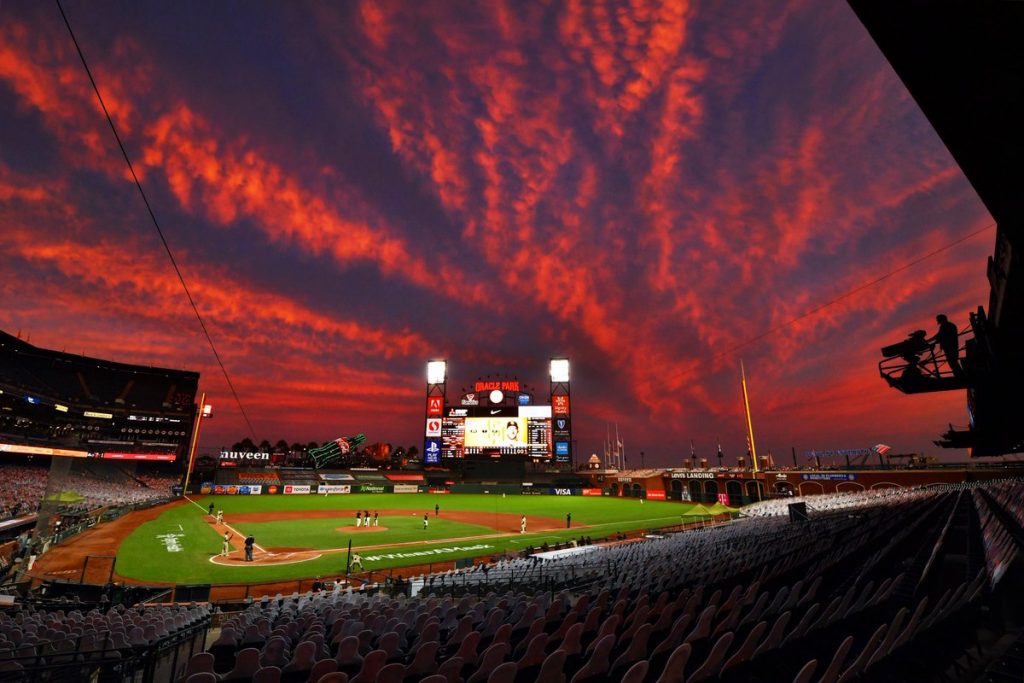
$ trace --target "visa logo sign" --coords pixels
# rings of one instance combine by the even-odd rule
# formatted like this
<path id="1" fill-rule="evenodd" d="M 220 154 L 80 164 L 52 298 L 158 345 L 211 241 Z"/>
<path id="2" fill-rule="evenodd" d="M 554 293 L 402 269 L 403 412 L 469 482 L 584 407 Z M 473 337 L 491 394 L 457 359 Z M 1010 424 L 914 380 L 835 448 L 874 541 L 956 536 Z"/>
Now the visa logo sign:
<path id="1" fill-rule="evenodd" d="M 571 489 L 563 488 L 555 488 L 553 490 L 555 495 L 566 496 L 572 495 Z"/>

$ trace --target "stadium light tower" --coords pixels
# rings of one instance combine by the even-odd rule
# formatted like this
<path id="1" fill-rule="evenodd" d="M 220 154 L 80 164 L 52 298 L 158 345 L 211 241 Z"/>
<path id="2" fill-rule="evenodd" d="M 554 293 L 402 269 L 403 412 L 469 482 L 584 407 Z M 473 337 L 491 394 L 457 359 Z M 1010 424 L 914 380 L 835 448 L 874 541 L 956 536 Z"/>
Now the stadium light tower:
<path id="1" fill-rule="evenodd" d="M 552 383 L 569 383 L 569 363 L 568 359 L 552 359 L 550 362 L 550 378 Z"/>
<path id="2" fill-rule="evenodd" d="M 567 358 L 551 358 L 549 367 L 551 406 L 552 404 L 552 437 L 555 463 L 563 463 L 573 467 L 573 459 L 570 412 L 570 364 Z"/>
<path id="3" fill-rule="evenodd" d="M 427 381 L 428 385 L 434 385 L 445 384 L 447 372 L 447 364 L 445 360 L 433 360 L 427 362 Z"/>
<path id="4" fill-rule="evenodd" d="M 425 435 L 423 455 L 424 464 L 439 464 L 442 444 L 441 433 L 442 420 L 446 396 L 447 366 L 446 360 L 430 360 L 427 364 L 427 384 L 425 414 Z"/>

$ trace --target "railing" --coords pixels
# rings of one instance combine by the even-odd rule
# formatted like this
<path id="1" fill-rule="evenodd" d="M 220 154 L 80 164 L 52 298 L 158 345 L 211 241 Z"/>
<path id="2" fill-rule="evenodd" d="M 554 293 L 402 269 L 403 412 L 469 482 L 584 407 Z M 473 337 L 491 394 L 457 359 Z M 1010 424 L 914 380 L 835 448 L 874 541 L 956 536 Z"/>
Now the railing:
<path id="1" fill-rule="evenodd" d="M 909 394 L 962 389 L 968 386 L 967 373 L 962 369 L 955 373 L 947 357 L 942 351 L 936 352 L 936 345 L 927 341 L 922 337 L 911 336 L 897 345 L 883 349 L 883 354 L 893 353 L 878 363 L 880 376 L 892 387 Z M 959 365 L 967 346 L 973 338 L 973 331 L 969 328 L 959 333 L 960 342 L 957 351 L 957 365 Z M 896 353 L 896 346 L 903 347 Z"/>

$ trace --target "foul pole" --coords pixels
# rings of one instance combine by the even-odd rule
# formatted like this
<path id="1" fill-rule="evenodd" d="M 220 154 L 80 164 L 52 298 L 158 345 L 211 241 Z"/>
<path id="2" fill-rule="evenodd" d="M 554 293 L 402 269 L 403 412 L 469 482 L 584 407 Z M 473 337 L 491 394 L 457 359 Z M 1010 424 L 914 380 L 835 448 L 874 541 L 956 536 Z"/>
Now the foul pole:
<path id="1" fill-rule="evenodd" d="M 205 403 L 206 393 L 203 391 L 198 407 L 195 425 L 190 445 L 188 465 L 184 486 L 184 495 L 188 495 L 188 487 L 192 471 L 195 454 L 197 447 Z"/>
<path id="2" fill-rule="evenodd" d="M 749 400 L 745 377 L 745 371 L 742 359 L 741 362 L 741 384 L 744 407 L 748 438 L 750 443 L 751 457 L 753 464 L 753 470 L 758 499 L 761 499 L 760 487 L 757 482 L 758 466 L 758 461 L 749 405 Z"/>

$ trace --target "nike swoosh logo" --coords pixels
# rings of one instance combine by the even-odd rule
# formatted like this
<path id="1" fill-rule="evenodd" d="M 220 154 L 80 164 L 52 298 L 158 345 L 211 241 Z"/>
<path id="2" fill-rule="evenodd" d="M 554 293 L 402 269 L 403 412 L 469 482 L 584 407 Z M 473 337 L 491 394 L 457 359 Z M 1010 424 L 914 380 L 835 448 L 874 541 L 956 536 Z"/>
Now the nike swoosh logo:
<path id="1" fill-rule="evenodd" d="M 491 415 L 495 415 L 501 412 L 500 410 L 491 410 L 490 413 Z"/>

